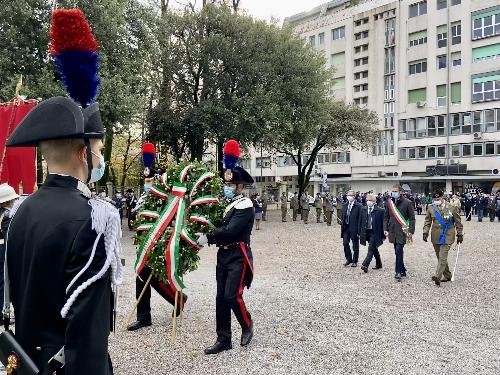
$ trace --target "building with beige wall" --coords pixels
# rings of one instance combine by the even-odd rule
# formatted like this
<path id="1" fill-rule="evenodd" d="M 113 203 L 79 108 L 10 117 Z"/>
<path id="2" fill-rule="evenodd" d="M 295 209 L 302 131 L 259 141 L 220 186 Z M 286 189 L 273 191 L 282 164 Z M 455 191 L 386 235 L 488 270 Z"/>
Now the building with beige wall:
<path id="1" fill-rule="evenodd" d="M 320 156 L 311 182 L 310 193 L 318 192 L 326 187 L 334 191 L 349 189 L 382 192 L 399 182 L 417 192 L 429 191 L 438 186 L 447 190 L 463 191 L 472 186 L 490 190 L 500 178 L 500 50 L 500 4 L 498 0 L 362 0 L 356 1 L 334 0 L 284 20 L 304 41 L 325 55 L 328 65 L 335 68 L 335 83 L 330 93 L 337 98 L 366 107 L 379 113 L 378 134 L 369 153 L 355 150 L 334 152 L 326 151 Z M 296 190 L 296 169 L 286 157 L 261 154 L 259 150 L 252 150 L 247 166 L 260 183 L 270 188 L 292 191 Z"/>

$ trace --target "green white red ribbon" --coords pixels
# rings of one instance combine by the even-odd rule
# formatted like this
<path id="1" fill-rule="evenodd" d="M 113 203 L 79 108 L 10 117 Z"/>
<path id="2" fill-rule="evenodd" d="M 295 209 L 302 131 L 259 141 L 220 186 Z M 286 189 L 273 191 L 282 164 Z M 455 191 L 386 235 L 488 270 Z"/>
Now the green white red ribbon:
<path id="1" fill-rule="evenodd" d="M 139 214 L 140 216 L 149 218 L 153 219 L 157 219 L 159 217 L 159 213 L 155 211 L 147 210 L 142 210 L 144 211 L 140 211 Z"/>
<path id="2" fill-rule="evenodd" d="M 196 222 L 200 223 L 204 225 L 207 225 L 213 228 L 215 228 L 215 226 L 206 216 L 194 214 L 190 216 L 190 221 L 192 222 Z"/>
<path id="3" fill-rule="evenodd" d="M 218 203 L 219 201 L 219 199 L 217 197 L 213 196 L 205 196 L 196 199 L 191 202 L 190 207 L 196 206 L 198 205 L 209 204 Z"/>
<path id="4" fill-rule="evenodd" d="M 412 242 L 410 237 L 409 228 L 409 220 L 404 217 L 395 204 L 392 199 L 389 199 L 389 208 L 397 222 L 401 225 L 402 230 L 406 237 L 406 241 L 407 243 L 411 243 Z"/>

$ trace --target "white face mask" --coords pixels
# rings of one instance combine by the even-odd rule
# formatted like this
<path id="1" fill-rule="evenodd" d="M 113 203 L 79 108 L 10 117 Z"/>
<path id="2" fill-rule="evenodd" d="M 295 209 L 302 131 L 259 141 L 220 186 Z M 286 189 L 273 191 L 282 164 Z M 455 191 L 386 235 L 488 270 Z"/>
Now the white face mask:
<path id="1" fill-rule="evenodd" d="M 369 207 L 373 207 L 374 206 L 374 202 L 372 201 L 367 201 L 367 206 Z"/>
<path id="2" fill-rule="evenodd" d="M 355 198 L 354 196 L 347 196 L 347 198 L 349 202 L 353 202 Z"/>

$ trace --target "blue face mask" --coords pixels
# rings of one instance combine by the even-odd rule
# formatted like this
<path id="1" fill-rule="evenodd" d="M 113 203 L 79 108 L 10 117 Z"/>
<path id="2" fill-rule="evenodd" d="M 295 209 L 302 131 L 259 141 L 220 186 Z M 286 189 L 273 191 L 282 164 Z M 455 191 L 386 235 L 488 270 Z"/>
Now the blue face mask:
<path id="1" fill-rule="evenodd" d="M 144 184 L 144 189 L 146 193 L 148 193 L 152 186 L 151 184 Z"/>
<path id="2" fill-rule="evenodd" d="M 391 197 L 395 199 L 398 199 L 400 196 L 399 192 L 391 192 Z"/>
<path id="3" fill-rule="evenodd" d="M 89 182 L 89 183 L 93 183 L 98 181 L 104 176 L 105 170 L 105 161 L 103 156 L 100 156 L 99 164 L 98 164 L 97 168 L 93 168 L 91 172 L 91 176 Z M 93 155 L 98 156 L 93 151 L 92 153 Z"/>
<path id="4" fill-rule="evenodd" d="M 226 198 L 230 199 L 234 198 L 235 194 L 234 189 L 229 186 L 224 186 L 224 194 Z"/>

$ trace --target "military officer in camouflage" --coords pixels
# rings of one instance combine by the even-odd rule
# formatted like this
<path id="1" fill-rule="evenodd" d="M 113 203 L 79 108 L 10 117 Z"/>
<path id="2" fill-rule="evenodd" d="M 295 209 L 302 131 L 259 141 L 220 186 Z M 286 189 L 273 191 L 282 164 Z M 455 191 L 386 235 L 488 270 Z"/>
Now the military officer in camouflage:
<path id="1" fill-rule="evenodd" d="M 287 199 L 286 192 L 283 192 L 281 197 L 280 200 L 281 204 L 282 222 L 286 222 L 287 220 L 287 212 L 288 214 L 287 207 Z"/>
<path id="2" fill-rule="evenodd" d="M 296 221 L 300 206 L 299 205 L 299 201 L 297 192 L 295 192 L 293 197 L 291 199 L 290 206 L 293 212 L 293 221 Z"/>
<path id="3" fill-rule="evenodd" d="M 300 204 L 302 212 L 302 218 L 305 224 L 308 224 L 308 218 L 310 209 L 309 202 L 309 198 L 307 193 L 305 192 L 303 192 L 303 193 L 300 200 Z"/>
<path id="4" fill-rule="evenodd" d="M 463 226 L 461 222 L 460 212 L 458 208 L 448 203 L 444 198 L 444 193 L 438 189 L 433 195 L 433 204 L 428 208 L 425 219 L 423 230 L 423 240 L 427 242 L 430 231 L 431 239 L 438 260 L 438 264 L 435 275 L 431 278 L 438 287 L 441 282 L 446 282 L 451 281 L 452 275 L 449 269 L 447 258 L 451 246 L 455 241 L 455 237 L 458 245 L 463 242 Z"/>
<path id="5" fill-rule="evenodd" d="M 317 223 L 320 223 L 321 221 L 321 217 L 323 205 L 323 200 L 320 193 L 317 193 L 314 203 L 316 211 L 317 217 Z"/>

